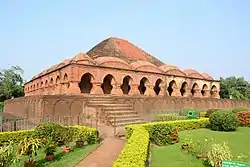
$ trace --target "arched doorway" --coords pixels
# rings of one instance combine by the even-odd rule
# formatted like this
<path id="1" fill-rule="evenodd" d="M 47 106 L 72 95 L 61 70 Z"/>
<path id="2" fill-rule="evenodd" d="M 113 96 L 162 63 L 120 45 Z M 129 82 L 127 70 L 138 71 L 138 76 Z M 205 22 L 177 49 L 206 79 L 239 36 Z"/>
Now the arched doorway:
<path id="1" fill-rule="evenodd" d="M 181 96 L 187 96 L 188 93 L 187 90 L 188 92 L 187 87 L 188 87 L 187 82 L 183 82 L 180 90 L 181 94 Z"/>
<path id="2" fill-rule="evenodd" d="M 107 74 L 103 80 L 103 82 L 101 86 L 102 89 L 104 94 L 111 94 L 112 88 L 113 90 L 112 82 L 114 78 L 112 75 L 108 74 L 108 76 Z"/>
<path id="3" fill-rule="evenodd" d="M 194 83 L 192 87 L 191 92 L 192 96 L 197 97 L 199 93 L 199 88 L 197 83 Z"/>
<path id="4" fill-rule="evenodd" d="M 81 91 L 81 93 L 91 93 L 91 88 L 92 90 L 93 85 L 91 81 L 93 77 L 90 73 L 85 73 L 81 78 L 81 80 L 79 84 L 79 87 Z"/>
<path id="5" fill-rule="evenodd" d="M 149 81 L 148 80 L 146 77 L 143 77 L 140 81 L 140 86 L 139 84 L 138 89 L 141 95 L 144 95 L 146 91 L 147 87 L 146 89 L 146 83 L 147 85 Z"/>
<path id="6" fill-rule="evenodd" d="M 205 83 L 202 88 L 201 93 L 203 97 L 207 97 L 208 96 L 207 91 L 208 91 L 208 87 Z"/>
<path id="7" fill-rule="evenodd" d="M 169 96 L 173 96 L 176 94 L 174 94 L 176 91 L 177 85 L 175 81 L 173 80 L 169 83 L 168 90 L 167 88 L 169 95 Z"/>
<path id="8" fill-rule="evenodd" d="M 217 93 L 217 87 L 214 85 L 213 85 L 210 92 L 212 98 L 216 98 L 217 96 L 218 91 Z"/>
<path id="9" fill-rule="evenodd" d="M 130 83 L 132 79 L 130 76 L 126 76 L 125 78 L 124 76 L 123 83 L 121 86 L 121 87 L 123 94 L 128 94 L 131 89 Z"/>
<path id="10" fill-rule="evenodd" d="M 164 82 L 160 79 L 159 79 L 155 82 L 154 91 L 156 94 L 157 95 L 159 95 L 161 91 L 162 91 L 160 85 Z"/>

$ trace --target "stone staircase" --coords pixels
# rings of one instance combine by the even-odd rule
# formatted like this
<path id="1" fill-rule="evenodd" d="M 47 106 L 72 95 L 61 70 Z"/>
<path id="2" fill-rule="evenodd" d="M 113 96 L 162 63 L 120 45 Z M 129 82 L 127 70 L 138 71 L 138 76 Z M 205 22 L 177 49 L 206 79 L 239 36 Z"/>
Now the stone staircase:
<path id="1" fill-rule="evenodd" d="M 135 110 L 134 112 L 133 106 L 130 104 L 115 103 L 113 98 L 111 97 L 97 97 L 90 99 L 88 102 L 88 106 L 96 108 L 101 108 L 101 112 L 106 114 L 106 119 L 105 121 L 107 125 L 115 126 L 117 127 L 124 126 L 130 124 L 134 124 L 145 123 L 145 121 L 139 117 L 139 116 Z"/>

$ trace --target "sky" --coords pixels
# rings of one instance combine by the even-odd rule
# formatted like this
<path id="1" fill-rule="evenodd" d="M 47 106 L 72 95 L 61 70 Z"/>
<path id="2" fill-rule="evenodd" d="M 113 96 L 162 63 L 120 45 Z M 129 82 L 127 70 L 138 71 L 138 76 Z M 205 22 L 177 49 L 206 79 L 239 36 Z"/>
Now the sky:
<path id="1" fill-rule="evenodd" d="M 167 64 L 175 65 L 183 69 L 195 69 L 201 73 L 205 72 L 211 75 L 216 79 L 220 77 L 241 76 L 250 81 L 250 0 L 158 0 L 154 1 L 148 0 L 129 0 L 123 1 L 107 0 L 103 1 L 89 0 L 21 0 L 0 0 L 0 69 L 8 68 L 14 65 L 18 65 L 24 69 L 24 79 L 28 80 L 45 69 L 66 59 L 71 57 L 80 52 L 86 52 L 98 43 L 107 38 L 112 37 L 117 37 L 125 39 L 138 46 Z"/>

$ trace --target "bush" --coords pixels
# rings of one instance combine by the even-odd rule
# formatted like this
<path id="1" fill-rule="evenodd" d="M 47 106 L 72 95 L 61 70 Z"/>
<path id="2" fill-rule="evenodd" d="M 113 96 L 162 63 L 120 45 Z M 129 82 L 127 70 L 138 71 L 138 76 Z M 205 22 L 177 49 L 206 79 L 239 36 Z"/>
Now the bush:
<path id="1" fill-rule="evenodd" d="M 17 161 L 17 157 L 16 156 L 14 147 L 12 143 L 10 143 L 1 147 L 0 148 L 0 167 L 8 167 L 13 166 L 11 165 Z"/>
<path id="2" fill-rule="evenodd" d="M 4 102 L 0 102 L 0 112 L 3 112 L 4 104 Z"/>
<path id="3" fill-rule="evenodd" d="M 220 110 L 218 109 L 208 109 L 205 115 L 205 118 L 209 118 L 212 113 L 215 113 L 213 112 Z"/>
<path id="4" fill-rule="evenodd" d="M 96 129 L 83 126 L 69 126 L 68 129 L 67 129 L 70 134 L 72 138 L 68 140 L 75 141 L 79 136 L 79 134 L 85 135 L 85 137 L 84 137 L 89 144 L 93 144 L 98 142 L 99 140 L 99 133 Z M 4 132 L 0 132 L 0 143 L 7 143 L 11 141 L 16 144 L 17 144 L 21 141 L 22 141 L 27 137 L 34 138 L 38 137 L 41 138 L 41 135 L 39 135 L 40 133 L 34 131 L 36 130 L 23 130 L 21 131 Z M 66 132 L 65 131 L 64 127 L 62 125 L 63 130 L 62 133 Z M 49 138 L 49 134 L 45 133 L 45 136 L 46 134 Z M 40 127 L 41 129 L 41 126 Z M 63 138 L 63 135 L 62 136 Z"/>
<path id="5" fill-rule="evenodd" d="M 158 126 L 171 126 L 177 128 L 178 131 L 190 130 L 195 129 L 206 128 L 209 124 L 209 119 L 205 118 L 201 119 L 193 120 L 178 120 L 174 121 L 158 122 L 154 122 L 145 124 L 135 125 L 127 125 L 125 128 L 125 134 L 127 139 L 130 138 L 131 135 L 133 130 L 132 129 L 137 126 L 142 126 L 146 128 L 148 130 L 153 127 L 155 127 L 156 130 Z"/>
<path id="6" fill-rule="evenodd" d="M 145 167 L 146 165 L 147 158 L 148 154 L 149 138 L 149 134 L 146 129 L 139 125 L 137 126 L 136 126 L 131 129 L 132 131 L 131 136 L 128 140 L 127 143 L 124 148 L 121 152 L 119 156 L 115 162 L 114 161 L 113 167 Z"/>
<path id="7" fill-rule="evenodd" d="M 248 126 L 249 128 L 250 124 L 250 112 L 239 112 L 236 114 L 239 121 L 240 121 L 240 125 L 243 126 Z"/>
<path id="8" fill-rule="evenodd" d="M 63 138 L 63 134 L 66 133 L 66 128 L 65 128 L 62 126 L 58 124 L 51 122 L 46 122 L 39 124 L 35 129 L 35 135 L 39 137 L 40 138 L 50 138 L 55 142 L 59 142 L 59 141 L 61 142 Z"/>
<path id="9" fill-rule="evenodd" d="M 163 121 L 167 121 L 180 120 L 184 120 L 188 117 L 184 116 L 181 116 L 175 113 L 170 113 L 172 114 L 158 114 L 155 116 L 159 119 L 157 120 Z"/>
<path id="10" fill-rule="evenodd" d="M 200 118 L 205 118 L 206 112 L 200 112 L 200 116 L 199 114 Z"/>
<path id="11" fill-rule="evenodd" d="M 243 112 L 246 111 L 244 112 L 249 111 L 249 109 L 245 107 L 239 107 L 232 109 L 233 114 L 234 113 Z"/>
<path id="12" fill-rule="evenodd" d="M 218 110 L 212 114 L 211 115 L 209 119 L 210 123 L 210 126 L 212 130 L 219 131 L 235 131 L 237 128 L 239 124 L 239 121 L 236 115 L 236 114 L 233 113 L 228 111 L 222 111 Z"/>
<path id="13" fill-rule="evenodd" d="M 160 124 L 157 126 L 153 126 L 149 128 L 149 131 L 150 141 L 157 145 L 164 146 L 162 145 L 174 144 L 178 142 L 179 140 L 178 134 L 178 130 L 174 127 Z"/>
<path id="14" fill-rule="evenodd" d="M 29 137 L 33 138 L 35 135 L 34 131 L 32 130 L 20 130 L 20 131 L 4 132 L 0 132 L 0 141 L 1 145 L 3 143 L 7 143 L 11 141 L 16 144 L 23 140 L 27 137 Z"/>

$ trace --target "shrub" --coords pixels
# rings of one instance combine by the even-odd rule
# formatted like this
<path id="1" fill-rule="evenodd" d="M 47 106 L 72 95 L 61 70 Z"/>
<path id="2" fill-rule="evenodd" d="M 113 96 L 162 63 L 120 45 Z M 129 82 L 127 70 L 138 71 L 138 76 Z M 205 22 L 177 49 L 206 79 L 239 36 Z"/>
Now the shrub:
<path id="1" fill-rule="evenodd" d="M 231 151 L 227 144 L 225 142 L 222 144 L 213 144 L 210 151 L 209 151 L 207 155 L 208 155 L 208 159 L 207 160 L 210 165 L 214 167 L 221 167 L 222 165 L 222 161 L 225 160 L 231 160 L 233 156 L 232 155 Z"/>
<path id="2" fill-rule="evenodd" d="M 17 161 L 17 160 L 14 147 L 13 148 L 13 143 L 10 143 L 5 145 L 1 147 L 0 148 L 0 167 L 9 167 L 14 163 Z"/>
<path id="3" fill-rule="evenodd" d="M 232 109 L 232 112 L 235 113 L 247 111 L 249 111 L 249 109 L 245 107 L 239 107 Z"/>
<path id="4" fill-rule="evenodd" d="M 184 116 L 181 116 L 175 113 L 170 113 L 172 114 L 157 114 L 156 117 L 161 121 L 167 121 L 180 120 L 184 120 L 188 117 Z"/>
<path id="5" fill-rule="evenodd" d="M 27 137 L 29 137 L 33 138 L 35 135 L 34 131 L 32 130 L 20 130 L 20 131 L 4 132 L 0 132 L 0 141 L 1 145 L 3 143 L 7 143 L 11 141 L 16 144 L 23 140 Z"/>
<path id="6" fill-rule="evenodd" d="M 150 128 L 155 126 L 156 130 L 158 126 L 170 126 L 174 127 L 178 129 L 178 131 L 190 130 L 195 129 L 206 128 L 209 124 L 209 119 L 205 118 L 201 119 L 193 120 L 178 120 L 174 121 L 158 122 L 154 122 L 145 124 L 135 125 L 127 125 L 125 128 L 125 134 L 127 139 L 130 138 L 131 135 L 133 130 L 132 129 L 137 126 L 142 126 L 149 130 Z"/>
<path id="7" fill-rule="evenodd" d="M 212 113 L 215 113 L 213 112 L 220 110 L 218 109 L 209 109 L 206 111 L 205 118 L 209 118 Z"/>
<path id="8" fill-rule="evenodd" d="M 199 114 L 200 118 L 205 118 L 206 112 L 200 112 L 200 116 Z"/>
<path id="9" fill-rule="evenodd" d="M 250 126 L 250 112 L 239 112 L 236 114 L 239 121 L 240 121 L 240 125 L 243 126 Z"/>
<path id="10" fill-rule="evenodd" d="M 233 113 L 228 111 L 219 111 L 221 110 L 217 111 L 212 114 L 211 115 L 209 119 L 210 123 L 210 126 L 212 130 L 219 131 L 235 131 L 239 124 L 239 121 L 236 115 L 236 114 Z"/>
<path id="11" fill-rule="evenodd" d="M 93 144 L 99 142 L 100 138 L 99 137 L 99 133 L 96 128 L 91 128 L 83 126 L 71 126 L 70 129 L 73 133 L 73 140 L 76 140 L 80 138 L 84 138 L 85 139 L 83 140 L 88 142 L 88 144 Z"/>
<path id="12" fill-rule="evenodd" d="M 51 122 L 46 122 L 39 124 L 35 129 L 35 135 L 39 137 L 40 138 L 50 138 L 54 141 L 56 142 L 58 141 L 62 141 L 63 137 L 64 132 L 65 134 L 66 129 L 62 126 L 58 124 Z"/>
<path id="13" fill-rule="evenodd" d="M 149 138 L 149 134 L 146 129 L 141 126 L 136 126 L 132 128 L 132 132 L 131 137 L 128 139 L 127 143 L 124 148 L 121 152 L 119 156 L 115 162 L 114 161 L 113 167 L 145 167 L 146 165 L 147 158 L 148 154 Z"/>
<path id="14" fill-rule="evenodd" d="M 168 126 L 160 124 L 159 126 L 153 126 L 149 128 L 149 131 L 150 141 L 157 145 L 163 146 L 164 145 L 177 143 L 179 140 L 178 136 L 178 132 L 176 128 L 171 126 Z"/>

